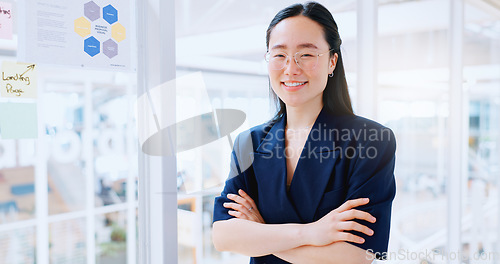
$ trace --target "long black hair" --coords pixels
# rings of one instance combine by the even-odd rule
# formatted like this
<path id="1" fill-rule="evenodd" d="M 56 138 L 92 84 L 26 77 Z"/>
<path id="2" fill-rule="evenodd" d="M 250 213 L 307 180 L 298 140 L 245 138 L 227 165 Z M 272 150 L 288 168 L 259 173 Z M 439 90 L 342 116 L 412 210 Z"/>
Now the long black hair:
<path id="1" fill-rule="evenodd" d="M 266 39 L 267 50 L 269 47 L 270 36 L 275 26 L 284 19 L 301 15 L 306 17 L 320 24 L 323 29 L 325 39 L 331 49 L 330 56 L 334 56 L 335 52 L 339 55 L 334 72 L 333 77 L 329 77 L 323 95 L 323 102 L 324 106 L 330 113 L 338 115 L 354 115 L 348 90 L 340 47 L 342 42 L 339 35 L 337 25 L 330 12 L 323 6 L 316 2 L 308 2 L 304 4 L 294 4 L 283 9 L 277 13 L 271 22 L 267 30 Z M 276 94 L 270 86 L 269 88 L 272 96 L 277 107 L 277 112 L 273 119 L 275 120 L 281 118 L 286 111 L 286 105 Z"/>

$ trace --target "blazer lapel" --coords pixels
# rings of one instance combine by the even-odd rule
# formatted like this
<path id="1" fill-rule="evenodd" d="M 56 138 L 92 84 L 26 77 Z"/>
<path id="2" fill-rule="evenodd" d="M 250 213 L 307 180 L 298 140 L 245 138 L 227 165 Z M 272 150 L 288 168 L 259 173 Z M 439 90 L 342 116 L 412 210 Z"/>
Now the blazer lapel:
<path id="1" fill-rule="evenodd" d="M 285 222 L 308 223 L 313 221 L 316 210 L 320 203 L 340 153 L 340 149 L 334 147 L 339 145 L 335 137 L 331 138 L 328 132 L 336 128 L 337 117 L 330 115 L 324 107 L 317 118 L 309 134 L 295 170 L 289 192 L 286 191 L 286 162 L 284 149 L 285 145 L 285 133 L 286 115 L 276 122 L 259 145 L 255 152 L 253 165 L 258 188 L 259 203 L 266 203 L 258 208 L 267 223 L 281 223 Z"/>
<path id="2" fill-rule="evenodd" d="M 313 126 L 303 149 L 294 174 L 290 188 L 290 193 L 291 199 L 301 218 L 307 223 L 312 222 L 317 208 L 321 200 L 331 176 L 332 172 L 340 154 L 340 150 L 336 148 L 337 144 L 334 138 L 329 138 L 328 132 L 335 128 L 333 122 L 335 122 L 335 117 L 328 114 L 326 109 L 323 108 Z"/>
<path id="3" fill-rule="evenodd" d="M 284 139 L 285 117 L 282 118 L 276 122 L 259 145 L 254 154 L 253 166 L 258 186 L 259 206 L 259 210 L 267 224 L 277 223 L 292 222 L 299 223 L 303 222 L 293 205 L 289 199 L 286 190 L 286 160 L 284 154 L 284 150 L 285 144 Z"/>

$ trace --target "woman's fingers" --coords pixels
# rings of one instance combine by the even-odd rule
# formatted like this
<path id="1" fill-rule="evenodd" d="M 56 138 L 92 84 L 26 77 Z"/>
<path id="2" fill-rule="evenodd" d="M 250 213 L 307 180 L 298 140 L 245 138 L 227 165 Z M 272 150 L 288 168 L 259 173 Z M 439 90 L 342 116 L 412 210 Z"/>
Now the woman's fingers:
<path id="1" fill-rule="evenodd" d="M 375 223 L 377 219 L 370 214 L 366 212 L 354 209 L 350 209 L 352 210 L 345 211 L 341 213 L 339 213 L 339 219 L 346 221 L 347 220 L 358 219 L 363 220 L 373 223 Z"/>
<path id="2" fill-rule="evenodd" d="M 238 192 L 241 196 L 243 198 L 248 202 L 250 207 L 248 208 L 250 212 L 250 218 L 256 222 L 263 223 L 265 223 L 264 219 L 262 217 L 254 200 L 245 192 L 241 189 Z"/>
<path id="3" fill-rule="evenodd" d="M 240 204 L 236 203 L 223 203 L 223 205 L 225 208 L 229 208 L 234 210 L 237 211 L 245 213 L 249 212 L 248 211 L 248 209 L 244 206 Z"/>
<path id="4" fill-rule="evenodd" d="M 225 203 L 222 205 L 226 208 L 232 209 L 234 210 L 229 210 L 228 213 L 229 214 L 238 218 L 249 220 L 250 216 L 249 218 L 250 215 L 248 211 L 245 207 L 239 204 L 233 203 Z"/>
<path id="5" fill-rule="evenodd" d="M 351 209 L 359 206 L 367 204 L 369 201 L 369 199 L 367 198 L 361 198 L 357 199 L 349 200 L 345 202 L 342 205 L 336 209 L 335 210 L 340 213 Z"/>
<path id="6" fill-rule="evenodd" d="M 235 202 L 236 203 L 224 203 L 223 206 L 227 208 L 230 208 L 240 213 L 246 217 L 237 217 L 242 218 L 248 220 L 260 223 L 266 223 L 260 214 L 260 213 L 253 199 L 241 189 L 238 191 L 239 195 L 233 194 L 227 194 L 227 198 Z M 230 214 L 233 215 L 235 214 Z"/>
<path id="7" fill-rule="evenodd" d="M 245 215 L 245 214 L 238 211 L 230 211 L 232 210 L 228 211 L 228 215 L 229 214 L 236 217 L 237 218 L 241 219 L 250 220 L 247 218 L 249 217 Z"/>
<path id="8" fill-rule="evenodd" d="M 227 197 L 229 199 L 235 201 L 235 202 L 244 206 L 248 209 L 252 208 L 253 206 L 251 203 L 244 198 L 238 195 L 232 194 L 228 194 Z"/>
<path id="9" fill-rule="evenodd" d="M 362 244 L 366 241 L 362 237 L 352 234 L 348 231 L 355 231 L 371 237 L 375 232 L 367 226 L 352 220 L 363 220 L 372 223 L 376 223 L 376 218 L 366 212 L 352 208 L 367 204 L 370 200 L 367 198 L 361 198 L 359 199 L 355 199 L 349 200 L 317 221 L 311 226 L 312 230 L 310 233 L 316 234 L 316 237 L 305 238 L 310 240 L 312 245 L 322 246 L 332 242 L 345 241 Z"/>
<path id="10" fill-rule="evenodd" d="M 255 218 L 249 210 L 244 206 L 240 204 L 234 203 L 224 203 L 223 206 L 234 210 L 234 212 L 238 212 L 240 214 L 246 216 L 244 217 L 237 216 L 233 214 L 230 215 L 236 216 L 238 218 L 240 218 L 248 220 L 256 220 L 253 218 Z M 228 211 L 229 214 L 232 211 Z"/>
<path id="11" fill-rule="evenodd" d="M 253 199 L 245 192 L 244 192 L 241 188 L 238 192 L 242 198 L 243 198 L 249 202 L 251 206 L 252 207 L 256 208 L 257 207 Z"/>
<path id="12" fill-rule="evenodd" d="M 348 230 L 357 231 L 365 234 L 369 236 L 372 236 L 374 233 L 375 232 L 371 229 L 365 226 L 353 221 L 348 221 L 346 222 L 342 222 L 338 224 L 338 229 L 344 231 Z"/>
<path id="13" fill-rule="evenodd" d="M 343 232 L 342 232 L 338 234 L 339 238 L 338 241 L 347 241 L 360 244 L 362 244 L 366 241 L 363 238 L 349 233 Z"/>

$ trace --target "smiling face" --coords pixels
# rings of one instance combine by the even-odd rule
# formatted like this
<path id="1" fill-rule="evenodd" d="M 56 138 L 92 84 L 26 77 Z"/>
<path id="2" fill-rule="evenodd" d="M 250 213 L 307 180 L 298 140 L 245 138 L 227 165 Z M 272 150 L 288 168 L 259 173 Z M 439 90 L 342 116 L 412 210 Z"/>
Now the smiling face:
<path id="1" fill-rule="evenodd" d="M 329 46 L 325 39 L 322 27 L 316 22 L 304 16 L 295 16 L 283 20 L 276 25 L 270 34 L 269 45 L 269 52 L 274 53 L 286 54 L 289 58 L 289 62 L 282 70 L 276 70 L 269 68 L 269 76 L 272 88 L 281 100 L 289 107 L 315 106 L 322 105 L 322 95 L 327 83 L 328 78 L 328 74 L 332 73 L 335 67 L 337 55 L 333 56 L 329 55 Z M 301 52 L 306 51 L 310 54 L 325 54 L 318 57 L 318 62 L 314 69 L 310 69 L 305 70 L 301 68 L 295 63 L 294 56 L 297 52 Z"/>

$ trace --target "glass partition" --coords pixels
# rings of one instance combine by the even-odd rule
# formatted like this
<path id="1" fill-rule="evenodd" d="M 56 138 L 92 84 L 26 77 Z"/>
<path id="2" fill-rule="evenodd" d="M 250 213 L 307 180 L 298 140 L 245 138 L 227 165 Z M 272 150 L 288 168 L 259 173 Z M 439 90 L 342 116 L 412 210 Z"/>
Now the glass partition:
<path id="1" fill-rule="evenodd" d="M 417 259 L 412 259 L 414 255 L 429 251 L 444 252 L 447 244 L 447 202 L 448 153 L 447 148 L 449 113 L 448 91 L 449 87 L 448 44 L 450 7 L 448 1 L 412 1 L 380 3 L 378 9 L 378 50 L 377 59 L 378 80 L 377 105 L 379 122 L 391 128 L 396 135 L 397 145 L 395 174 L 397 183 L 397 193 L 393 205 L 393 210 L 389 251 L 389 259 L 394 262 L 416 263 Z M 421 261 L 435 261 L 424 256 Z"/>

